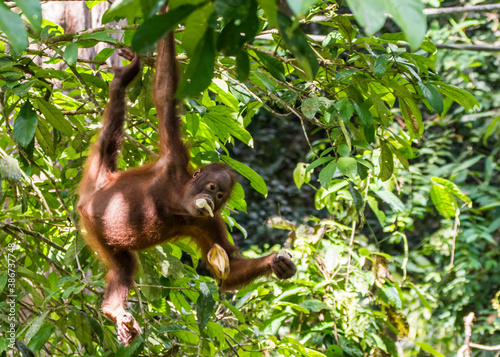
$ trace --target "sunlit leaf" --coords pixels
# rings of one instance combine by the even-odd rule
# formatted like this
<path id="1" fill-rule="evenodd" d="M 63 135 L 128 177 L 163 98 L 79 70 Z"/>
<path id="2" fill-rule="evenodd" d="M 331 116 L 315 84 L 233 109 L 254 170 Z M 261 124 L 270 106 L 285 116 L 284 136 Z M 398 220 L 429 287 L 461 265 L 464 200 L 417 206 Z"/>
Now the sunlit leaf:
<path id="1" fill-rule="evenodd" d="M 252 187 L 258 192 L 267 197 L 268 190 L 265 182 L 260 175 L 257 174 L 254 170 L 247 166 L 235 160 L 228 156 L 224 155 L 225 156 L 221 156 L 221 159 L 238 172 L 250 181 Z"/>
<path id="2" fill-rule="evenodd" d="M 43 99 L 39 97 L 35 97 L 34 99 L 37 104 L 38 108 L 41 112 L 46 120 L 51 124 L 58 130 L 68 136 L 72 136 L 73 132 L 71 124 L 65 119 L 63 114 L 60 109 L 59 109 L 52 104 L 47 102 Z"/>
<path id="3" fill-rule="evenodd" d="M 42 13 L 41 4 L 39 0 L 15 0 L 17 7 L 19 7 L 30 23 L 33 31 L 37 36 L 41 30 L 42 20 Z"/>
<path id="4" fill-rule="evenodd" d="M 371 35 L 381 29 L 384 24 L 386 20 L 385 11 L 385 4 L 384 0 L 374 0 L 370 1 L 360 0 L 347 0 L 347 4 L 352 11 L 356 19 L 365 30 L 368 35 Z"/>
<path id="5" fill-rule="evenodd" d="M 431 177 L 432 181 L 433 181 L 444 187 L 450 193 L 456 196 L 465 202 L 470 206 L 468 207 L 472 207 L 472 200 L 454 183 L 450 181 L 443 178 L 437 177 Z"/>
<path id="6" fill-rule="evenodd" d="M 431 199 L 437 210 L 444 218 L 449 219 L 455 216 L 456 211 L 458 207 L 456 201 L 452 195 L 449 191 L 442 187 L 434 184 L 431 188 L 430 193 Z"/>
<path id="7" fill-rule="evenodd" d="M 310 171 L 306 171 L 307 167 L 308 167 L 307 163 L 298 163 L 296 167 L 293 172 L 293 175 L 294 181 L 298 189 L 300 190 L 301 186 L 306 183 L 309 183 L 311 176 Z"/>
<path id="8" fill-rule="evenodd" d="M 426 17 L 423 13 L 423 5 L 422 0 L 384 0 L 385 6 L 385 10 L 391 15 L 393 20 L 403 31 L 412 49 L 415 50 L 419 47 L 424 40 L 427 28 L 427 24 Z"/>
<path id="9" fill-rule="evenodd" d="M 398 197 L 391 192 L 384 189 L 380 189 L 382 190 L 374 191 L 377 196 L 378 196 L 391 207 L 393 211 L 402 213 L 406 210 L 405 209 L 404 205 Z"/>
<path id="10" fill-rule="evenodd" d="M 28 36 L 26 28 L 23 21 L 19 15 L 13 12 L 2 2 L 0 2 L 0 30 L 6 34 L 7 38 L 15 51 L 19 52 L 25 49 L 28 45 Z"/>

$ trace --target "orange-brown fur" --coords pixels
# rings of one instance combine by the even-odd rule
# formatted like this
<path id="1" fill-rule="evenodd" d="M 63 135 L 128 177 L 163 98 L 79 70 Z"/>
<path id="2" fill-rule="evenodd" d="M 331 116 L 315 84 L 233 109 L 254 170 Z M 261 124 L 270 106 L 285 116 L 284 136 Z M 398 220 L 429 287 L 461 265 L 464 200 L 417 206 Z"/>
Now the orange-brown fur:
<path id="1" fill-rule="evenodd" d="M 223 164 L 211 164 L 194 173 L 190 173 L 189 154 L 182 141 L 179 120 L 176 114 L 177 101 L 174 97 L 178 82 L 178 75 L 173 34 L 171 33 L 159 42 L 156 68 L 155 103 L 160 125 L 160 157 L 156 162 L 125 171 L 117 171 L 118 154 L 123 141 L 123 125 L 125 117 L 125 91 L 127 86 L 140 71 L 139 58 L 129 51 L 123 51 L 121 55 L 132 61 L 130 65 L 115 70 L 115 76 L 110 85 L 110 100 L 104 115 L 103 129 L 87 160 L 84 175 L 79 189 L 80 197 L 78 205 L 81 221 L 87 232 L 87 242 L 107 265 L 109 269 L 102 311 L 116 322 L 119 341 L 128 344 L 140 331 L 138 323 L 125 309 L 125 303 L 138 267 L 135 251 L 146 249 L 172 239 L 189 237 L 198 244 L 204 260 L 212 247 L 217 243 L 228 253 L 230 265 L 229 277 L 222 282 L 221 288 L 227 290 L 239 287 L 260 276 L 273 272 L 280 278 L 290 278 L 295 272 L 295 266 L 289 259 L 273 254 L 257 259 L 245 259 L 238 256 L 238 249 L 228 241 L 226 225 L 218 212 L 229 198 L 235 181 L 234 175 Z M 195 203 L 200 198 L 209 203 L 214 213 L 214 217 L 208 216 L 208 211 L 198 208 Z"/>

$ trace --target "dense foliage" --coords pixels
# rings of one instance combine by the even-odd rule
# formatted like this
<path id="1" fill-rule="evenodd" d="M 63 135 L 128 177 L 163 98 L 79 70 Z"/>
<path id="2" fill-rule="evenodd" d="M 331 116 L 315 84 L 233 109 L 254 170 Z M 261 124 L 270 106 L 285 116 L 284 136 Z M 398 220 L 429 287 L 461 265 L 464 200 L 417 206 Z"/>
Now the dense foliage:
<path id="1" fill-rule="evenodd" d="M 476 312 L 472 341 L 492 345 L 499 340 L 498 264 L 500 216 L 498 55 L 437 49 L 436 42 L 494 42 L 498 36 L 498 17 L 475 13 L 425 18 L 420 0 L 323 2 L 301 0 L 277 5 L 276 1 L 172 0 L 169 14 L 155 15 L 164 0 L 116 0 L 103 17 L 103 27 L 65 34 L 63 28 L 42 18 L 39 0 L 16 0 L 12 10 L 0 1 L 0 105 L 0 237 L 2 253 L 0 280 L 2 323 L 0 354 L 11 355 L 17 349 L 22 356 L 158 356 L 169 355 L 274 356 L 354 356 L 373 355 L 454 354 L 464 342 L 463 317 L 469 312 Z M 184 99 L 183 129 L 195 167 L 212 162 L 225 162 L 242 176 L 223 215 L 234 237 L 247 236 L 246 224 L 260 234 L 256 228 L 265 218 L 268 229 L 285 231 L 263 245 L 266 235 L 248 237 L 247 257 L 262 253 L 260 249 L 288 250 L 300 270 L 290 281 L 260 280 L 233 294 L 221 294 L 212 278 L 199 275 L 194 267 L 184 264 L 183 251 L 198 259 L 200 255 L 188 239 L 140 252 L 141 270 L 128 305 L 145 331 L 128 349 L 117 344 L 113 324 L 100 313 L 104 271 L 95 254 L 86 248 L 75 207 L 77 188 L 90 145 L 97 137 L 112 75 L 105 61 L 119 47 L 130 46 L 144 56 L 143 76 L 130 87 L 127 137 L 119 164 L 122 169 L 143 164 L 156 156 L 157 123 L 150 93 L 156 40 L 175 29 L 183 75 L 178 93 Z M 77 49 L 108 43 L 93 60 L 80 58 Z M 128 19 L 127 26 L 105 25 L 118 19 Z M 86 1 L 90 9 L 98 2 Z M 118 41 L 110 33 L 120 33 Z"/>

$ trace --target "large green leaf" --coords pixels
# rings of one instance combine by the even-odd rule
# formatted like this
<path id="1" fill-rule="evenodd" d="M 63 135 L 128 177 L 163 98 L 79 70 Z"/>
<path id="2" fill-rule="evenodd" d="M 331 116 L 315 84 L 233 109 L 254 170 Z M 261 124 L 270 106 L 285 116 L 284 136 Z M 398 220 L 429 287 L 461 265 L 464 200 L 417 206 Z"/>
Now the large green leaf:
<path id="1" fill-rule="evenodd" d="M 40 0 L 15 0 L 17 7 L 19 7 L 30 23 L 33 31 L 36 35 L 40 34 L 42 22 L 42 12 Z"/>
<path id="2" fill-rule="evenodd" d="M 430 192 L 431 199 L 435 206 L 437 210 L 444 218 L 449 219 L 455 216 L 456 211 L 458 207 L 457 203 L 452 194 L 448 190 L 441 186 L 437 185 L 432 185 Z"/>
<path id="3" fill-rule="evenodd" d="M 26 102 L 21 109 L 14 123 L 13 129 L 13 133 L 15 138 L 20 145 L 25 148 L 30 144 L 33 139 L 36 132 L 38 121 L 38 116 L 36 112 L 29 101 Z"/>
<path id="4" fill-rule="evenodd" d="M 71 43 L 67 45 L 65 50 L 63 54 L 63 58 L 66 63 L 71 66 L 75 65 L 77 61 L 78 57 L 78 49 L 79 47 L 77 43 Z"/>
<path id="5" fill-rule="evenodd" d="M 400 97 L 400 108 L 405 122 L 411 137 L 419 139 L 423 132 L 422 115 L 417 105 L 414 100 L 410 98 Z"/>
<path id="6" fill-rule="evenodd" d="M 293 175 L 294 181 L 298 189 L 300 190 L 301 186 L 310 182 L 311 177 L 311 173 L 306 171 L 308 164 L 306 163 L 299 162 L 293 172 Z"/>
<path id="7" fill-rule="evenodd" d="M 267 197 L 268 190 L 265 182 L 260 175 L 256 173 L 253 169 L 235 160 L 228 156 L 221 156 L 221 159 L 238 172 L 243 176 L 249 180 L 252 187 L 258 192 Z"/>
<path id="8" fill-rule="evenodd" d="M 331 161 L 330 163 L 323 168 L 319 174 L 318 178 L 320 183 L 324 188 L 328 188 L 331 181 L 337 169 L 337 164 L 335 161 Z"/>
<path id="9" fill-rule="evenodd" d="M 405 209 L 404 205 L 400 199 L 395 195 L 391 192 L 385 189 L 380 189 L 382 190 L 374 191 L 376 195 L 380 197 L 383 201 L 390 205 L 390 206 L 394 212 L 398 212 L 403 213 Z"/>
<path id="10" fill-rule="evenodd" d="M 0 30 L 5 33 L 12 47 L 16 52 L 20 52 L 25 49 L 28 45 L 28 36 L 26 28 L 23 21 L 19 15 L 9 10 L 9 8 L 2 2 L 0 2 Z"/>
<path id="11" fill-rule="evenodd" d="M 423 13 L 423 5 L 422 0 L 383 0 L 385 3 L 385 9 L 392 17 L 392 18 L 403 31 L 412 49 L 415 50 L 421 45 L 425 37 L 427 26 L 426 16 Z"/>
<path id="12" fill-rule="evenodd" d="M 52 104 L 47 102 L 43 99 L 39 97 L 34 98 L 38 108 L 41 112 L 46 120 L 55 128 L 59 131 L 67 135 L 67 136 L 71 136 L 73 132 L 71 124 L 65 119 L 63 114 L 60 109 L 59 109 Z"/>
<path id="13" fill-rule="evenodd" d="M 394 166 L 393 158 L 393 154 L 390 148 L 384 141 L 381 145 L 381 152 L 379 158 L 379 162 L 380 170 L 379 177 L 382 181 L 386 181 L 392 177 Z"/>
<path id="14" fill-rule="evenodd" d="M 187 55 L 191 58 L 194 57 L 198 43 L 202 40 L 207 30 L 210 17 L 212 16 L 214 9 L 214 3 L 209 2 L 197 8 L 189 14 L 184 22 L 185 28 L 182 34 L 182 46 L 185 50 Z"/>
<path id="15" fill-rule="evenodd" d="M 362 27 L 364 27 L 367 34 L 372 35 L 376 32 L 381 29 L 384 24 L 386 20 L 385 11 L 385 0 L 372 0 L 368 1 L 364 0 L 347 0 L 347 4 L 353 13 L 356 19 Z"/>
<path id="16" fill-rule="evenodd" d="M 255 51 L 255 53 L 259 58 L 262 62 L 264 66 L 269 72 L 272 76 L 281 81 L 285 81 L 285 69 L 283 63 L 278 59 L 265 53 L 259 51 Z"/>
<path id="17" fill-rule="evenodd" d="M 432 177 L 431 180 L 442 186 L 450 193 L 456 196 L 465 202 L 471 207 L 472 205 L 472 200 L 454 183 L 448 180 L 438 177 Z"/>
<path id="18" fill-rule="evenodd" d="M 203 116 L 203 120 L 216 134 L 223 141 L 228 138 L 228 134 L 240 140 L 249 146 L 253 146 L 253 140 L 251 135 L 235 117 L 236 113 L 230 110 L 230 108 L 223 106 L 207 107 L 207 113 Z"/>
<path id="19" fill-rule="evenodd" d="M 436 111 L 439 115 L 443 112 L 444 108 L 444 103 L 441 94 L 432 84 L 428 83 L 419 82 L 418 84 L 421 91 L 425 98 L 431 105 Z"/>
<path id="20" fill-rule="evenodd" d="M 206 282 L 202 282 L 199 286 L 199 290 L 200 294 L 196 303 L 196 307 L 198 323 L 200 332 L 205 328 L 209 321 L 214 309 L 215 303 L 213 296 Z"/>
<path id="21" fill-rule="evenodd" d="M 308 79 L 310 80 L 314 79 L 319 68 L 318 60 L 316 55 L 309 45 L 307 38 L 296 24 L 293 23 L 285 14 L 278 12 L 277 20 L 279 30 L 285 44 L 297 60 L 298 64 L 304 71 Z"/>
<path id="22" fill-rule="evenodd" d="M 139 2 L 134 0 L 115 0 L 112 5 L 103 15 L 101 21 L 104 24 L 108 23 L 112 21 L 117 21 L 121 19 L 128 18 L 134 19 L 137 16 L 141 16 L 141 7 Z"/>
<path id="23" fill-rule="evenodd" d="M 450 85 L 443 82 L 434 82 L 437 86 L 438 90 L 444 95 L 449 97 L 461 105 L 467 110 L 471 110 L 478 106 L 479 108 L 479 103 L 477 99 L 470 93 L 467 90 Z"/>
<path id="24" fill-rule="evenodd" d="M 340 172 L 344 175 L 352 179 L 356 177 L 357 171 L 357 162 L 355 158 L 351 157 L 340 157 L 337 162 L 337 166 Z"/>
<path id="25" fill-rule="evenodd" d="M 319 98 L 316 96 L 312 96 L 314 97 L 304 99 L 301 104 L 301 110 L 302 112 L 307 118 L 312 119 L 315 115 L 321 105 Z"/>
<path id="26" fill-rule="evenodd" d="M 195 10 L 198 6 L 190 5 L 184 5 L 166 13 L 160 15 L 156 15 L 146 20 L 137 30 L 132 40 L 132 48 L 139 53 L 144 53 L 149 48 L 153 46 L 157 41 L 177 27 L 180 22 Z"/>
<path id="27" fill-rule="evenodd" d="M 31 339 L 38 331 L 47 317 L 50 311 L 47 310 L 42 313 L 36 317 L 32 320 L 28 329 L 26 332 L 24 339 L 26 343 L 29 343 Z"/>
<path id="28" fill-rule="evenodd" d="M 207 88 L 211 83 L 214 71 L 215 59 L 216 54 L 215 49 L 214 33 L 213 29 L 209 28 L 202 39 L 198 44 L 187 68 L 181 79 L 176 95 L 181 98 L 191 96 L 195 96 Z"/>

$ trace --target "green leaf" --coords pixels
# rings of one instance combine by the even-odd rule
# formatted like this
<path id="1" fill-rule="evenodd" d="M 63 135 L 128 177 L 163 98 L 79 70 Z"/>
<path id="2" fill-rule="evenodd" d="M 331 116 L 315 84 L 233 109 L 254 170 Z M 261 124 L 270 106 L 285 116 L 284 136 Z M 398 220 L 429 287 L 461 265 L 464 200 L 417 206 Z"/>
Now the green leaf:
<path id="1" fill-rule="evenodd" d="M 184 74 L 183 75 L 177 91 L 176 96 L 180 98 L 197 95 L 208 87 L 211 83 L 214 71 L 215 58 L 216 52 L 215 54 L 214 29 L 208 29 L 204 37 L 198 44 L 195 50 L 195 54 L 191 59 L 189 64 Z"/>
<path id="2" fill-rule="evenodd" d="M 385 74 L 387 67 L 388 60 L 391 56 L 388 54 L 382 54 L 375 60 L 373 72 L 374 76 L 379 78 L 383 76 Z"/>
<path id="3" fill-rule="evenodd" d="M 472 207 L 472 200 L 464 193 L 460 189 L 456 184 L 448 180 L 438 177 L 431 177 L 431 180 L 444 187 L 449 193 L 453 194 L 469 205 L 469 207 Z"/>
<path id="4" fill-rule="evenodd" d="M 227 140 L 228 134 L 240 140 L 249 146 L 253 147 L 253 139 L 251 135 L 235 117 L 236 113 L 229 108 L 224 106 L 217 106 L 213 107 L 207 108 L 207 113 L 203 116 L 203 120 L 215 133 L 221 141 Z"/>
<path id="5" fill-rule="evenodd" d="M 362 196 L 356 188 L 354 183 L 353 182 L 349 180 L 349 190 L 353 199 L 354 204 L 357 209 L 361 209 L 363 206 L 364 202 Z"/>
<path id="6" fill-rule="evenodd" d="M 415 102 L 410 98 L 400 97 L 400 107 L 402 114 L 403 118 L 405 122 L 411 137 L 419 139 L 423 132 L 423 127 L 422 118 L 420 110 Z"/>
<path id="7" fill-rule="evenodd" d="M 151 47 L 160 39 L 177 27 L 180 22 L 195 10 L 198 6 L 190 5 L 183 5 L 173 10 L 163 14 L 154 16 L 146 20 L 137 30 L 132 40 L 132 48 L 138 53 L 145 53 L 147 49 Z"/>
<path id="8" fill-rule="evenodd" d="M 65 50 L 63 54 L 63 58 L 66 63 L 70 66 L 72 66 L 76 64 L 78 57 L 78 44 L 76 43 L 71 43 L 67 45 Z"/>
<path id="9" fill-rule="evenodd" d="M 398 309 L 401 309 L 403 306 L 401 298 L 400 298 L 398 290 L 395 287 L 383 285 L 379 290 L 379 291 L 383 292 L 383 296 L 384 294 L 387 299 L 387 303 L 388 302 L 392 305 Z"/>
<path id="10" fill-rule="evenodd" d="M 242 82 L 243 82 L 247 80 L 250 72 L 250 60 L 249 55 L 244 51 L 242 50 L 237 54 L 236 59 L 236 63 L 237 69 L 236 67 L 237 79 Z"/>
<path id="11" fill-rule="evenodd" d="M 277 21 L 278 9 L 277 2 L 274 0 L 257 0 L 260 6 L 264 11 L 267 16 L 267 20 L 268 20 L 271 27 L 276 27 Z"/>
<path id="12" fill-rule="evenodd" d="M 419 87 L 421 90 L 425 98 L 431 105 L 436 111 L 437 113 L 441 115 L 444 109 L 444 103 L 441 94 L 437 89 L 436 87 L 429 83 L 418 82 Z"/>
<path id="13" fill-rule="evenodd" d="M 38 108 L 41 112 L 46 120 L 53 125 L 54 128 L 68 136 L 72 136 L 72 127 L 70 123 L 65 119 L 63 114 L 60 109 L 51 104 L 47 102 L 43 99 L 39 97 L 34 98 Z"/>
<path id="14" fill-rule="evenodd" d="M 77 42 L 90 41 L 92 40 L 102 42 L 106 42 L 114 44 L 117 43 L 117 40 L 109 34 L 105 32 L 99 32 L 95 33 L 85 34 L 81 36 L 80 36 Z"/>
<path id="15" fill-rule="evenodd" d="M 306 183 L 310 182 L 311 176 L 310 171 L 306 171 L 308 164 L 306 163 L 299 162 L 293 172 L 293 175 L 294 181 L 298 189 L 300 190 L 301 186 L 305 183 Z"/>
<path id="16" fill-rule="evenodd" d="M 368 1 L 364 0 L 347 0 L 347 4 L 353 13 L 356 19 L 359 23 L 365 30 L 368 35 L 372 35 L 376 32 L 381 29 L 384 24 L 386 20 L 385 11 L 385 4 L 384 0 L 372 0 Z"/>
<path id="17" fill-rule="evenodd" d="M 371 98 L 380 120 L 384 126 L 389 127 L 391 118 L 391 114 L 385 103 L 381 98 L 375 91 L 371 91 Z"/>
<path id="18" fill-rule="evenodd" d="M 20 84 L 13 88 L 12 89 L 12 93 L 20 97 L 25 96 L 29 91 L 33 85 L 37 83 L 37 80 L 35 79 L 31 79 L 33 80 L 26 81 Z"/>
<path id="19" fill-rule="evenodd" d="M 432 355 L 436 357 L 445 357 L 445 355 L 444 354 L 439 352 L 431 346 L 426 343 L 420 342 L 415 342 L 416 345 L 420 347 L 423 351 L 427 352 Z"/>
<path id="20" fill-rule="evenodd" d="M 41 30 L 42 20 L 42 12 L 40 0 L 15 0 L 16 5 L 21 10 L 28 20 L 35 35 L 39 35 Z"/>
<path id="21" fill-rule="evenodd" d="M 340 157 L 337 162 L 337 166 L 340 172 L 344 175 L 352 179 L 356 178 L 357 170 L 357 162 L 355 158 L 349 157 Z"/>
<path id="22" fill-rule="evenodd" d="M 365 126 L 373 126 L 373 120 L 372 116 L 370 112 L 363 104 L 359 104 L 355 102 L 354 103 L 354 107 L 358 115 L 362 122 Z"/>
<path id="23" fill-rule="evenodd" d="M 202 282 L 199 286 L 199 290 L 200 294 L 196 303 L 196 308 L 197 316 L 199 327 L 200 333 L 204 329 L 210 320 L 210 318 L 214 310 L 215 302 L 212 294 L 206 282 Z"/>
<path id="24" fill-rule="evenodd" d="M 43 150 L 44 153 L 49 156 L 55 156 L 55 153 L 53 143 L 53 137 L 47 126 L 43 121 L 39 121 L 36 130 L 36 138 L 38 143 Z"/>
<path id="25" fill-rule="evenodd" d="M 440 92 L 444 95 L 451 98 L 453 100 L 464 107 L 467 110 L 472 110 L 475 106 L 479 107 L 479 103 L 477 99 L 470 93 L 467 90 L 453 86 L 447 84 L 443 82 L 434 82 Z"/>
<path id="26" fill-rule="evenodd" d="M 385 10 L 391 15 L 393 20 L 403 31 L 407 40 L 409 43 L 412 50 L 418 49 L 425 37 L 427 26 L 426 16 L 423 13 L 423 5 L 422 0 L 383 0 L 385 4 Z"/>
<path id="27" fill-rule="evenodd" d="M 118 20 L 130 17 L 132 19 L 140 15 L 140 2 L 133 0 L 118 0 L 114 1 L 110 8 L 103 14 L 101 21 L 102 25 L 108 23 L 112 21 L 118 21 Z"/>
<path id="28" fill-rule="evenodd" d="M 318 111 L 321 104 L 319 99 L 317 96 L 313 96 L 313 97 L 305 99 L 302 103 L 301 106 L 301 110 L 302 112 L 307 118 L 312 119 L 316 113 Z"/>
<path id="29" fill-rule="evenodd" d="M 344 98 L 339 101 L 335 103 L 334 108 L 338 111 L 340 116 L 345 123 L 349 122 L 349 121 L 354 113 L 354 107 L 349 99 L 345 98 Z"/>
<path id="30" fill-rule="evenodd" d="M 313 312 L 320 312 L 323 310 L 331 310 L 331 307 L 329 306 L 325 303 L 321 301 L 317 300 L 311 300 L 313 299 L 309 300 L 306 300 L 302 302 L 299 306 L 300 306 L 307 309 L 308 311 Z"/>
<path id="31" fill-rule="evenodd" d="M 214 12 L 214 3 L 208 2 L 204 4 L 200 4 L 191 14 L 190 13 L 184 22 L 184 30 L 181 35 L 182 45 L 186 52 L 189 58 L 192 58 L 195 54 L 196 47 L 205 34 L 208 27 L 210 18 Z"/>
<path id="32" fill-rule="evenodd" d="M 9 10 L 9 8 L 2 2 L 0 2 L 0 30 L 5 33 L 13 49 L 14 50 L 19 53 L 25 49 L 28 45 L 28 36 L 26 28 L 23 21 L 19 15 Z"/>
<path id="33" fill-rule="evenodd" d="M 400 199 L 395 195 L 391 192 L 386 190 L 387 189 L 380 189 L 382 190 L 374 191 L 374 193 L 380 198 L 389 205 L 394 212 L 397 212 L 404 213 L 405 209 L 404 205 Z"/>
<path id="34" fill-rule="evenodd" d="M 297 15 L 306 15 L 314 4 L 318 1 L 314 0 L 295 0 L 293 1 L 289 1 L 288 4 L 290 8 L 296 16 Z"/>
<path id="35" fill-rule="evenodd" d="M 30 343 L 29 344 L 29 348 L 33 351 L 37 351 L 41 349 L 46 343 L 54 331 L 55 329 L 53 323 L 46 321 L 39 330 L 36 335 L 32 338 Z"/>
<path id="36" fill-rule="evenodd" d="M 105 48 L 101 50 L 94 58 L 95 61 L 105 61 L 113 54 L 114 50 L 113 48 Z"/>
<path id="37" fill-rule="evenodd" d="M 268 190 L 265 182 L 260 175 L 257 174 L 254 170 L 247 166 L 235 160 L 228 156 L 221 156 L 221 159 L 238 172 L 250 181 L 252 187 L 258 192 L 267 197 Z"/>
<path id="38" fill-rule="evenodd" d="M 434 184 L 431 188 L 430 193 L 431 199 L 437 210 L 444 218 L 449 219 L 455 216 L 456 211 L 458 208 L 456 201 L 451 193 L 449 193 L 446 189 L 442 187 Z"/>
<path id="39" fill-rule="evenodd" d="M 381 227 L 385 227 L 386 216 L 384 212 L 383 211 L 379 209 L 377 200 L 372 196 L 368 196 L 367 200 L 370 207 L 373 212 L 377 218 L 381 226 Z"/>
<path id="40" fill-rule="evenodd" d="M 406 170 L 409 170 L 409 165 L 408 158 L 399 150 L 391 144 L 392 151 L 396 156 L 398 160 L 401 164 Z"/>
<path id="41" fill-rule="evenodd" d="M 329 156 L 327 157 L 322 157 L 317 159 L 310 164 L 308 166 L 305 172 L 307 173 L 313 170 L 317 167 L 323 164 L 331 161 L 334 160 L 334 157 Z"/>
<path id="42" fill-rule="evenodd" d="M 331 181 L 337 169 L 337 164 L 335 161 L 331 161 L 330 163 L 323 168 L 319 174 L 318 178 L 320 183 L 324 188 L 328 188 Z"/>
<path id="43" fill-rule="evenodd" d="M 29 343 L 32 338 L 33 338 L 40 328 L 45 320 L 49 313 L 48 309 L 35 318 L 34 318 L 30 324 L 30 326 L 26 332 L 25 337 L 24 339 L 26 343 Z"/>
<path id="44" fill-rule="evenodd" d="M 308 79 L 310 80 L 314 79 L 319 68 L 319 64 L 316 55 L 309 45 L 307 38 L 300 29 L 300 28 L 293 23 L 286 15 L 281 12 L 278 12 L 277 17 L 278 28 L 285 44 L 295 57 L 300 68 L 303 69 Z"/>
<path id="45" fill-rule="evenodd" d="M 35 135 L 38 122 L 38 117 L 36 112 L 29 101 L 26 101 L 22 108 L 21 108 L 17 117 L 14 122 L 13 131 L 14 136 L 17 141 L 22 147 L 27 148 L 33 139 Z"/>
<path id="46" fill-rule="evenodd" d="M 269 72 L 273 77 L 281 81 L 286 81 L 285 74 L 285 69 L 283 64 L 280 60 L 265 53 L 259 51 L 255 51 L 255 53 L 259 58 L 262 62 L 264 66 Z"/>
<path id="47" fill-rule="evenodd" d="M 74 324 L 74 330 L 75 334 L 79 341 L 83 345 L 87 345 L 91 343 L 92 339 L 91 333 L 91 329 L 89 325 L 85 316 L 86 314 L 83 312 L 73 309 L 68 315 L 72 317 Z"/>
<path id="48" fill-rule="evenodd" d="M 381 152 L 379 157 L 379 161 L 380 169 L 379 177 L 382 181 L 386 181 L 391 178 L 394 170 L 393 155 L 392 151 L 386 143 L 381 143 Z"/>

